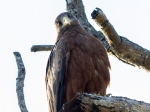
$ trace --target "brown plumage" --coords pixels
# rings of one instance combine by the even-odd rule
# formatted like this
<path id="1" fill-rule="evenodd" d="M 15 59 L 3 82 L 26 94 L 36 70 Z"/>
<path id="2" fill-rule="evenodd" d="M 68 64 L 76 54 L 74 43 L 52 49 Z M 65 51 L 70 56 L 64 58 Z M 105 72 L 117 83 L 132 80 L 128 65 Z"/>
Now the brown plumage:
<path id="1" fill-rule="evenodd" d="M 77 19 L 67 12 L 63 12 L 65 13 L 62 13 L 56 18 L 55 23 L 58 34 L 57 39 L 55 46 L 51 52 L 48 62 L 46 72 L 46 83 L 47 95 L 49 106 L 49 112 L 55 112 L 59 111 L 62 107 L 62 104 L 67 102 L 71 100 L 76 94 L 78 92 L 99 93 L 99 91 L 101 95 L 105 95 L 106 93 L 106 89 L 110 81 L 110 76 L 109 72 L 110 64 L 108 58 L 107 53 L 104 47 L 98 39 L 88 34 L 80 25 Z"/>

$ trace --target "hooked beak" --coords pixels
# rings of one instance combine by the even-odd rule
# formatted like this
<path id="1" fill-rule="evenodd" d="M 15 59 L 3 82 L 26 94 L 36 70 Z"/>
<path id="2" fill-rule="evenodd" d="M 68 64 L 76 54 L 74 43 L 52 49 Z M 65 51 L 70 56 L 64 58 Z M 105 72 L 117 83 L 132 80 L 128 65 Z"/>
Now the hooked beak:
<path id="1" fill-rule="evenodd" d="M 72 20 L 67 17 L 64 17 L 63 19 L 64 25 L 70 25 L 72 21 Z"/>

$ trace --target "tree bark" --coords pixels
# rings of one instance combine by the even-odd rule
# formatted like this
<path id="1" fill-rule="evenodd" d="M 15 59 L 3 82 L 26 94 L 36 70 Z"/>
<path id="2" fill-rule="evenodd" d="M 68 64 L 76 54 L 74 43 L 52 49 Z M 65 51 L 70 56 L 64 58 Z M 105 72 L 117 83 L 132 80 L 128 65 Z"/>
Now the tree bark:
<path id="1" fill-rule="evenodd" d="M 76 98 L 74 98 L 69 102 L 65 104 L 64 103 L 63 109 L 59 112 L 149 112 L 150 110 L 150 104 L 144 102 L 138 101 L 123 97 L 119 97 L 111 96 L 111 97 L 95 95 L 96 94 L 90 94 L 84 93 L 82 94 L 78 94 Z"/>
<path id="2" fill-rule="evenodd" d="M 25 102 L 23 89 L 24 85 L 25 73 L 25 69 L 21 56 L 19 52 L 14 52 L 14 56 L 15 56 L 18 69 L 18 77 L 16 79 L 16 89 L 18 101 L 18 104 L 20 108 L 21 112 L 28 112 Z"/>

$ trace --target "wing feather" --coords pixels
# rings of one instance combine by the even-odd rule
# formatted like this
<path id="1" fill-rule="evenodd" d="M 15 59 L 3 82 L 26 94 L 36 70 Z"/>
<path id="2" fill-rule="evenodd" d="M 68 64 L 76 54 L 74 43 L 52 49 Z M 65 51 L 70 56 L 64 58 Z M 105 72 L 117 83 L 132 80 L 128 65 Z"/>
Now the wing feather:
<path id="1" fill-rule="evenodd" d="M 50 54 L 47 65 L 46 72 L 45 82 L 46 82 L 47 97 L 49 105 L 49 111 L 52 112 L 56 112 L 62 108 L 62 105 L 64 101 L 65 91 L 65 87 L 66 71 L 66 60 L 67 46 L 65 41 L 62 37 L 55 45 Z"/>

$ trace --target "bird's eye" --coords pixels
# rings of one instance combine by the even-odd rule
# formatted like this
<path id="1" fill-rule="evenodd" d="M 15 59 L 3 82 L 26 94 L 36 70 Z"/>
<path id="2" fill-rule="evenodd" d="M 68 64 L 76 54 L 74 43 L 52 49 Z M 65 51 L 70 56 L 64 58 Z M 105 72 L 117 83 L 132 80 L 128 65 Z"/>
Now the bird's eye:
<path id="1" fill-rule="evenodd" d="M 62 22 L 61 21 L 57 21 L 56 24 L 60 26 L 62 26 Z"/>
<path id="2" fill-rule="evenodd" d="M 68 14 L 68 17 L 71 18 L 73 16 L 70 14 Z"/>

